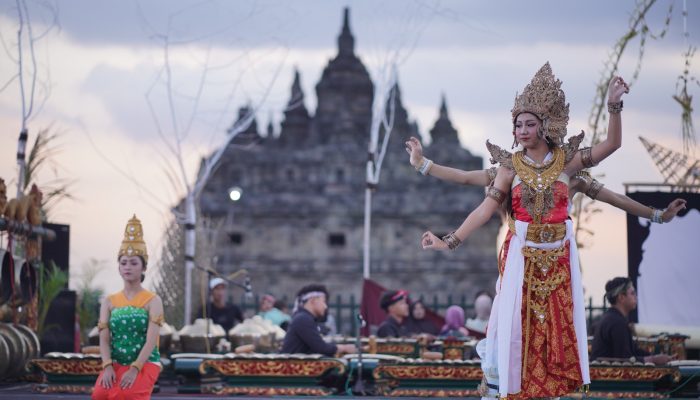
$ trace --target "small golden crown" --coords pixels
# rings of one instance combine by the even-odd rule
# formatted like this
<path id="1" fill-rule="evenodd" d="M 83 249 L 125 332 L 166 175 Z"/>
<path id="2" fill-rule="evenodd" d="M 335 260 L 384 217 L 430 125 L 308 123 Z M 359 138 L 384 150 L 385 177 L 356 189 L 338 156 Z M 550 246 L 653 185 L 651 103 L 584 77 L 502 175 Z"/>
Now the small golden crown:
<path id="1" fill-rule="evenodd" d="M 531 113 L 535 115 L 542 121 L 545 135 L 556 144 L 561 146 L 567 133 L 567 126 L 569 118 L 569 104 L 566 103 L 565 94 L 561 87 L 562 82 L 554 77 L 549 62 L 546 62 L 539 70 L 520 95 L 516 94 L 514 105 L 511 111 L 514 123 L 518 115 L 524 112 Z"/>
<path id="2" fill-rule="evenodd" d="M 125 256 L 141 256 L 147 264 L 148 258 L 147 249 L 143 237 L 143 231 L 141 221 L 134 215 L 127 223 L 124 234 L 124 239 L 123 239 L 119 250 L 118 257 Z"/>

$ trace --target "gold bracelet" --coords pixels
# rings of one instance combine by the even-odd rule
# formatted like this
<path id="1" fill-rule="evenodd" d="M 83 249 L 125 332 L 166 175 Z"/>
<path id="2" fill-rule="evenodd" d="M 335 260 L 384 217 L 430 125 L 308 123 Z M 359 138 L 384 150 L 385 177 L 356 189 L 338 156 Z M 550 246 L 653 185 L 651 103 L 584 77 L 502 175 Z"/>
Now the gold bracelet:
<path id="1" fill-rule="evenodd" d="M 421 167 L 422 167 L 425 160 L 425 158 L 423 155 L 417 164 L 414 168 L 416 171 L 420 171 Z"/>
<path id="2" fill-rule="evenodd" d="M 130 366 L 136 368 L 138 372 L 142 372 L 141 371 L 143 367 L 143 363 L 139 363 L 138 361 L 135 361 L 131 363 Z"/>
<path id="3" fill-rule="evenodd" d="M 620 114 L 623 108 L 623 101 L 621 100 L 617 102 L 609 102 L 607 103 L 608 107 L 608 110 L 610 114 Z"/>
<path id="4" fill-rule="evenodd" d="M 455 250 L 462 242 L 456 235 L 454 231 L 440 238 L 449 246 L 447 247 L 451 250 Z"/>
<path id="5" fill-rule="evenodd" d="M 590 198 L 594 200 L 596 199 L 600 191 L 603 187 L 603 186 L 605 186 L 595 179 L 592 179 L 592 180 L 585 191 L 584 194 Z"/>
<path id="6" fill-rule="evenodd" d="M 113 362 L 111 359 L 102 363 L 102 368 L 103 370 L 107 368 L 105 367 L 112 366 L 113 366 Z"/>

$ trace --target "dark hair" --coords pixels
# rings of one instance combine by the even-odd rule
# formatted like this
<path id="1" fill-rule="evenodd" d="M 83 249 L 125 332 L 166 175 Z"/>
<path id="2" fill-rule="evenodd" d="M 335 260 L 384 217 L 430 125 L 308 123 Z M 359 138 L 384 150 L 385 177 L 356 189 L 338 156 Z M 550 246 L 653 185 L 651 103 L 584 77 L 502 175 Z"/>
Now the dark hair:
<path id="1" fill-rule="evenodd" d="M 387 312 L 389 307 L 393 304 L 398 302 L 403 298 L 407 298 L 408 293 L 402 290 L 389 290 L 384 292 L 380 298 L 379 304 L 382 309 Z"/>
<path id="2" fill-rule="evenodd" d="M 419 304 L 427 311 L 427 307 L 426 307 L 424 302 L 423 301 L 419 299 L 419 300 L 412 301 L 409 305 L 409 315 L 414 318 L 415 318 L 413 314 L 414 314 L 415 307 Z"/>
<path id="3" fill-rule="evenodd" d="M 611 305 L 615 305 L 617 298 L 617 296 L 623 292 L 616 290 L 622 286 L 624 286 L 625 292 L 632 283 L 631 279 L 624 277 L 617 277 L 608 281 L 605 286 L 606 293 L 605 296 L 607 300 Z"/>
<path id="4" fill-rule="evenodd" d="M 325 286 L 321 284 L 312 284 L 302 287 L 298 292 L 296 297 L 300 297 L 308 293 L 313 292 L 321 292 L 325 294 L 327 299 L 328 297 L 328 292 Z"/>
<path id="5" fill-rule="evenodd" d="M 273 307 L 279 309 L 277 310 L 282 310 L 288 307 L 285 301 L 280 299 L 281 300 L 276 300 L 273 305 Z"/>

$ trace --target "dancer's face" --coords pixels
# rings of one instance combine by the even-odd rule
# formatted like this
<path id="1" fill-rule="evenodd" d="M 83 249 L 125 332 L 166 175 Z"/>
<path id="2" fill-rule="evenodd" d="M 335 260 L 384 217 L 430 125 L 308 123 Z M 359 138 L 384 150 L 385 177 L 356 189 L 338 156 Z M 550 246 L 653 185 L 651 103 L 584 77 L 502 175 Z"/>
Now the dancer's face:
<path id="1" fill-rule="evenodd" d="M 533 148 L 539 145 L 543 139 L 537 135 L 541 128 L 541 122 L 534 114 L 528 113 L 522 113 L 517 116 L 515 123 L 515 131 L 514 129 L 516 140 L 525 148 Z"/>
<path id="2" fill-rule="evenodd" d="M 141 258 L 137 256 L 123 256 L 119 258 L 119 272 L 124 281 L 131 282 L 141 282 L 141 276 L 145 271 Z"/>

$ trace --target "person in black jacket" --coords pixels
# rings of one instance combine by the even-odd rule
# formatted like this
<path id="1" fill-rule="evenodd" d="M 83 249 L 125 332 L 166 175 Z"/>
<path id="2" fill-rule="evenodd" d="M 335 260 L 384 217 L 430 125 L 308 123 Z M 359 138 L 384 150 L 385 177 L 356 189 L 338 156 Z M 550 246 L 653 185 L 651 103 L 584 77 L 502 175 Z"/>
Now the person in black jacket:
<path id="1" fill-rule="evenodd" d="M 664 365 L 673 358 L 665 354 L 652 355 L 637 347 L 633 340 L 631 331 L 629 327 L 628 314 L 637 307 L 637 298 L 636 291 L 631 280 L 624 277 L 618 277 L 606 282 L 606 297 L 612 307 L 606 311 L 596 330 L 592 345 L 591 359 L 604 358 L 622 358 L 629 359 L 633 358 L 641 362 L 649 362 L 659 365 Z"/>
<path id="2" fill-rule="evenodd" d="M 409 337 L 411 335 L 406 324 L 404 323 L 409 314 L 409 309 L 407 300 L 408 296 L 408 292 L 401 290 L 397 291 L 391 290 L 383 293 L 380 299 L 380 307 L 389 314 L 383 323 L 378 327 L 377 336 L 381 338 L 392 338 Z"/>
<path id="3" fill-rule="evenodd" d="M 244 320 L 242 312 L 236 305 L 227 303 L 227 292 L 228 284 L 224 279 L 217 277 L 210 280 L 209 284 L 210 288 L 210 294 L 211 302 L 207 303 L 206 317 L 212 319 L 214 323 L 220 325 L 227 332 L 234 326 Z M 205 318 L 204 310 L 200 310 L 198 314 L 198 318 Z"/>
<path id="4" fill-rule="evenodd" d="M 326 314 L 328 293 L 324 285 L 312 284 L 304 287 L 298 292 L 296 300 L 295 311 L 284 339 L 282 353 L 322 354 L 328 356 L 333 356 L 337 353 L 356 353 L 355 345 L 347 344 L 334 344 L 325 342 L 321 336 L 317 320 L 322 318 Z"/>

